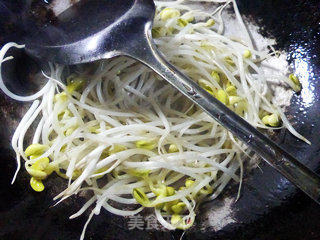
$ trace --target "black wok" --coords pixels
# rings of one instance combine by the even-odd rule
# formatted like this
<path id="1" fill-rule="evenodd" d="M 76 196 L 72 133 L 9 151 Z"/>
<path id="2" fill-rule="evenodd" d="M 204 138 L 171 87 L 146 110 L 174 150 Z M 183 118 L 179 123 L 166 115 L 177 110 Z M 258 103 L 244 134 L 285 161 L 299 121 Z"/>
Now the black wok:
<path id="1" fill-rule="evenodd" d="M 184 234 L 183 239 L 298 239 L 320 239 L 320 207 L 299 191 L 283 177 L 270 167 L 262 162 L 261 169 L 255 169 L 245 178 L 240 200 L 236 203 L 232 202 L 238 186 L 230 186 L 223 196 L 213 202 L 204 204 L 200 208 L 195 227 Z M 292 136 L 285 130 L 278 131 L 274 136 L 275 140 L 288 151 L 300 159 L 310 168 L 317 171 L 320 166 L 320 59 L 320 2 L 316 0 L 269 0 L 238 0 L 240 10 L 249 20 L 259 24 L 263 36 L 276 38 L 277 44 L 276 49 L 288 51 L 288 61 L 294 69 L 302 75 L 303 91 L 291 99 L 291 105 L 286 110 L 286 114 L 297 130 L 314 143 L 309 147 Z M 81 197 L 75 197 L 62 203 L 56 207 L 52 207 L 52 197 L 59 192 L 59 186 L 66 183 L 58 178 L 48 181 L 47 190 L 41 194 L 33 192 L 29 186 L 27 174 L 21 171 L 14 185 L 9 185 L 16 166 L 14 154 L 10 147 L 10 139 L 28 104 L 24 104 L 11 100 L 1 92 L 0 99 L 0 240 L 36 240 L 40 239 L 53 240 L 65 240 L 78 239 L 87 216 L 72 220 L 67 218 L 85 202 Z M 21 43 L 29 28 L 39 26 L 48 21 L 55 21 L 54 14 L 47 8 L 56 2 L 23 0 L 0 0 L 0 46 L 9 41 L 15 41 Z M 107 212 L 94 218 L 87 230 L 86 239 L 179 239 L 182 232 L 172 232 L 128 230 L 126 219 L 115 216 Z M 15 60 L 7 63 L 3 75 L 7 79 L 15 79 L 9 87 L 14 88 L 17 93 L 30 92 L 38 85 L 32 82 L 33 76 L 38 70 L 37 64 L 20 52 L 14 52 Z"/>

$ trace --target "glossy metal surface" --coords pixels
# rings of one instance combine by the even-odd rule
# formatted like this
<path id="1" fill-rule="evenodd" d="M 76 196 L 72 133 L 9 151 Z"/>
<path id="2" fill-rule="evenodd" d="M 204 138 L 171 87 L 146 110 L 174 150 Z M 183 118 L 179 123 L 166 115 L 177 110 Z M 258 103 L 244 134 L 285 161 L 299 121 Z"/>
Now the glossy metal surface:
<path id="1" fill-rule="evenodd" d="M 191 79 L 184 75 L 167 61 L 156 49 L 151 37 L 151 31 L 155 8 L 152 0 L 129 0 L 107 1 L 91 0 L 78 3 L 69 8 L 58 17 L 59 21 L 56 25 L 49 25 L 36 34 L 26 42 L 26 49 L 27 53 L 42 60 L 66 64 L 78 64 L 123 55 L 129 56 L 140 61 L 151 68 L 175 87 L 182 93 L 205 111 L 218 122 L 245 143 L 284 176 L 317 202 L 320 203 L 320 179 L 317 175 L 280 147 L 253 127 L 223 104 L 212 96 Z"/>
<path id="2" fill-rule="evenodd" d="M 55 24 L 48 24 L 37 32 L 30 38 L 26 39 L 26 49 L 27 53 L 41 60 L 69 65 L 90 62 L 101 59 L 114 57 L 120 55 L 125 55 L 128 51 L 144 44 L 138 42 L 143 40 L 146 24 L 150 25 L 154 15 L 154 8 L 153 1 L 149 0 L 119 0 L 115 1 L 103 0 L 88 0 L 79 2 L 59 15 Z"/>

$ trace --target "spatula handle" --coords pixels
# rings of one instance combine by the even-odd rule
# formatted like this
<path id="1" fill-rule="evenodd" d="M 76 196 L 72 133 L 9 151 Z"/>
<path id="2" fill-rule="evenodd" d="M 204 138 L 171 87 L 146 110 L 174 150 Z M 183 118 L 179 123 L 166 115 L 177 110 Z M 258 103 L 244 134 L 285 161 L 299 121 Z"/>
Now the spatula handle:
<path id="1" fill-rule="evenodd" d="M 198 106 L 202 108 L 206 113 L 231 132 L 239 139 L 245 143 L 265 160 L 269 164 L 277 170 L 290 181 L 317 202 L 320 203 L 320 177 L 300 162 L 270 139 L 261 133 L 242 118 L 236 114 L 193 81 L 178 70 L 163 57 L 163 56 L 155 47 L 149 33 L 146 36 L 147 44 L 143 43 L 143 49 L 137 48 L 131 56 L 148 66 L 160 75 Z"/>

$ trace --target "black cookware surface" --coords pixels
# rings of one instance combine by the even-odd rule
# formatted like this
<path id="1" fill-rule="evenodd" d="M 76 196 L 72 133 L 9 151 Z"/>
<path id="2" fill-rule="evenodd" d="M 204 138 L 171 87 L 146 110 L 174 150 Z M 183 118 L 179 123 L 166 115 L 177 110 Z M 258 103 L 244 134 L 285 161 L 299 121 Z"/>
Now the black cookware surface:
<path id="1" fill-rule="evenodd" d="M 195 227 L 184 234 L 183 239 L 260 239 L 294 240 L 313 239 L 320 239 L 320 207 L 299 191 L 290 183 L 266 164 L 262 163 L 259 169 L 253 170 L 245 180 L 239 201 L 235 203 L 229 199 L 236 194 L 237 186 L 232 186 L 223 197 L 204 205 L 200 208 Z M 302 81 L 303 91 L 293 97 L 286 113 L 295 128 L 312 142 L 311 146 L 306 145 L 283 130 L 277 133 L 276 141 L 312 169 L 318 170 L 320 165 L 320 48 L 320 2 L 316 0 L 253 0 L 238 0 L 240 10 L 247 20 L 257 23 L 260 27 L 260 31 L 264 36 L 276 38 L 277 43 L 276 48 L 288 52 L 288 61 Z M 14 185 L 9 185 L 16 166 L 13 152 L 10 147 L 10 139 L 28 104 L 23 104 L 12 100 L 0 93 L 0 240 L 69 240 L 78 239 L 87 216 L 72 220 L 67 219 L 85 202 L 81 197 L 74 197 L 53 208 L 52 198 L 65 183 L 60 179 L 51 179 L 43 193 L 35 193 L 29 187 L 27 174 L 21 171 Z M 47 9 L 52 1 L 8 0 L 0 0 L 0 46 L 9 41 L 23 42 L 23 37 L 28 33 L 28 29 L 39 26 L 49 21 L 55 22 L 54 14 Z M 87 230 L 86 239 L 179 239 L 182 233 L 178 231 L 173 233 L 157 231 L 129 230 L 125 219 L 113 215 L 104 211 L 92 221 Z M 16 80 L 8 86 L 19 93 L 32 91 L 36 86 L 32 81 L 32 77 L 38 70 L 37 64 L 20 52 L 12 52 L 16 57 L 14 61 L 6 63 L 3 75 L 6 79 L 10 78 Z"/>

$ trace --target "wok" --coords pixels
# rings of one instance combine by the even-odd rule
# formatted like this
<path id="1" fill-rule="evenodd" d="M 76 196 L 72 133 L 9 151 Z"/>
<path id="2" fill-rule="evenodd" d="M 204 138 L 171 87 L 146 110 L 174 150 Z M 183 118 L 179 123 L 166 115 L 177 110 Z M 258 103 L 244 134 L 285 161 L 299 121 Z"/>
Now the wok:
<path id="1" fill-rule="evenodd" d="M 261 169 L 253 169 L 245 178 L 240 198 L 235 204 L 234 200 L 237 189 L 237 185 L 231 185 L 220 198 L 202 205 L 198 212 L 195 227 L 183 234 L 184 239 L 320 239 L 320 207 L 299 191 L 283 177 L 266 164 L 260 163 Z M 262 35 L 277 39 L 276 49 L 288 51 L 288 63 L 300 76 L 303 87 L 302 93 L 293 95 L 290 106 L 286 110 L 286 114 L 295 128 L 312 142 L 311 146 L 302 143 L 285 130 L 280 130 L 274 134 L 274 140 L 316 172 L 320 166 L 320 81 L 320 3 L 315 0 L 302 1 L 298 0 L 267 1 L 259 0 L 238 0 L 240 10 L 247 20 L 258 24 Z M 16 102 L 6 97 L 1 91 L 0 96 L 0 185 L 0 240 L 35 240 L 40 239 L 53 240 L 65 240 L 78 239 L 87 217 L 86 215 L 70 221 L 69 216 L 82 206 L 84 199 L 80 197 L 74 197 L 53 208 L 52 199 L 66 182 L 58 178 L 48 180 L 46 191 L 39 193 L 33 192 L 29 186 L 29 179 L 25 171 L 20 171 L 15 185 L 9 185 L 16 166 L 14 154 L 10 147 L 10 140 L 14 130 L 29 104 Z M 0 0 L 0 45 L 12 40 L 22 44 L 29 28 L 40 26 L 49 21 L 55 21 L 55 17 L 50 8 L 58 1 Z M 168 232 L 160 231 L 128 230 L 127 219 L 103 211 L 90 223 L 85 239 L 180 239 L 182 231 Z M 15 60 L 5 63 L 3 77 L 14 80 L 7 86 L 18 94 L 32 92 L 39 85 L 32 80 L 39 69 L 38 65 L 20 51 L 14 51 Z"/>

